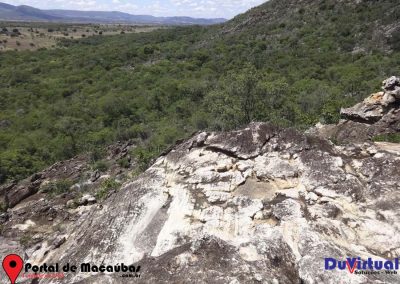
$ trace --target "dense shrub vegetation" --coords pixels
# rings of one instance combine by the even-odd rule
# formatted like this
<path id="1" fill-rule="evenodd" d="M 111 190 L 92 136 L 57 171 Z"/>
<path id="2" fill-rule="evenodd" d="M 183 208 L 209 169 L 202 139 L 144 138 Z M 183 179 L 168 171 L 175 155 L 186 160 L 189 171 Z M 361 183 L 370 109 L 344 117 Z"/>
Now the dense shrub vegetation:
<path id="1" fill-rule="evenodd" d="M 107 179 L 102 182 L 100 190 L 96 193 L 96 198 L 98 199 L 102 199 L 106 198 L 109 193 L 113 190 L 117 190 L 120 188 L 121 184 L 115 180 L 110 178 L 111 179 Z"/>
<path id="2" fill-rule="evenodd" d="M 41 191 L 48 194 L 52 196 L 54 196 L 67 192 L 73 184 L 71 180 L 65 179 L 61 179 L 63 180 L 58 180 L 54 182 L 50 182 L 44 185 L 41 189 Z"/>
<path id="3" fill-rule="evenodd" d="M 393 134 L 385 134 L 379 135 L 374 137 L 373 140 L 377 142 L 387 142 L 396 143 L 400 143 L 400 135 L 399 133 L 395 133 Z"/>
<path id="4" fill-rule="evenodd" d="M 0 183 L 13 179 L 20 179 L 58 160 L 66 159 L 84 151 L 93 152 L 100 147 L 118 140 L 135 139 L 142 144 L 134 153 L 139 160 L 140 167 L 144 169 L 149 161 L 169 145 L 199 129 L 225 130 L 238 127 L 252 121 L 269 121 L 286 126 L 307 127 L 319 121 L 330 123 L 337 121 L 339 107 L 351 105 L 378 88 L 385 77 L 400 73 L 399 37 L 393 36 L 388 39 L 371 38 L 371 27 L 375 20 L 386 21 L 383 1 L 365 1 L 357 8 L 332 12 L 328 6 L 331 1 L 319 1 L 328 5 L 296 10 L 296 16 L 291 15 L 234 29 L 245 15 L 239 17 L 224 27 L 184 27 L 165 29 L 148 33 L 89 37 L 78 41 L 64 40 L 57 49 L 29 52 L 9 52 L 0 54 Z M 400 15 L 387 13 L 393 22 L 398 21 Z M 267 3 L 263 9 L 272 9 L 279 1 L 271 1 L 270 8 Z M 255 18 L 259 10 L 252 10 L 250 16 Z"/>

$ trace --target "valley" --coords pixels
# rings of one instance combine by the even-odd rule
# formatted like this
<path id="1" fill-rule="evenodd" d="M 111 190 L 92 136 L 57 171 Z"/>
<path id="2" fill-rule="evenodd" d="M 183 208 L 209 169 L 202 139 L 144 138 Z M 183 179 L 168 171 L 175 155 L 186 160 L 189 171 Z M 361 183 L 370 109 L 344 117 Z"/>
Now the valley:
<path id="1" fill-rule="evenodd" d="M 339 121 L 339 110 L 362 99 L 365 94 L 379 86 L 382 79 L 399 73 L 400 53 L 398 47 L 398 9 L 388 9 L 399 5 L 396 1 L 369 2 L 357 4 L 352 1 L 344 1 L 334 7 L 335 14 L 325 6 L 287 0 L 291 4 L 284 8 L 276 1 L 270 1 L 221 25 L 171 27 L 146 33 L 121 33 L 120 28 L 109 32 L 117 35 L 81 37 L 87 33 L 79 29 L 77 39 L 63 39 L 53 48 L 32 53 L 27 51 L 6 51 L 0 57 L 0 93 L 2 100 L 0 106 L 0 182 L 23 178 L 57 161 L 71 158 L 80 153 L 93 152 L 96 148 L 122 140 L 135 139 L 141 146 L 132 154 L 140 160 L 143 168 L 175 142 L 199 130 L 228 130 L 243 126 L 252 121 L 269 121 L 282 126 L 291 126 L 304 129 L 319 122 L 332 123 Z M 54 36 L 46 32 L 43 45 L 53 46 Z M 265 18 L 267 14 L 276 11 L 281 13 L 287 9 L 287 15 Z M 89 35 L 101 30 L 89 26 Z M 250 21 L 257 21 L 256 25 L 246 25 Z M 55 34 L 63 33 L 52 27 Z M 369 36 L 380 33 L 382 37 Z M 21 48 L 26 47 L 30 39 Z"/>

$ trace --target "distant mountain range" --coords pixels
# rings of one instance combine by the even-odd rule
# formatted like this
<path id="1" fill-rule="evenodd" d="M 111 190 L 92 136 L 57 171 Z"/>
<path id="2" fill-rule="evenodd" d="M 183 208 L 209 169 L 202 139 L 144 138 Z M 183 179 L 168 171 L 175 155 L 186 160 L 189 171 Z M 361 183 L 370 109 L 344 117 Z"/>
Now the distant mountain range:
<path id="1" fill-rule="evenodd" d="M 105 11 L 86 11 L 64 10 L 43 10 L 24 5 L 18 6 L 2 3 L 0 1 L 0 20 L 13 21 L 39 21 L 89 23 L 118 23 L 141 24 L 152 24 L 175 25 L 210 25 L 224 22 L 227 20 L 222 18 L 209 19 L 185 17 L 157 17 L 149 15 L 134 15 L 126 13 L 114 11 L 109 12 Z"/>

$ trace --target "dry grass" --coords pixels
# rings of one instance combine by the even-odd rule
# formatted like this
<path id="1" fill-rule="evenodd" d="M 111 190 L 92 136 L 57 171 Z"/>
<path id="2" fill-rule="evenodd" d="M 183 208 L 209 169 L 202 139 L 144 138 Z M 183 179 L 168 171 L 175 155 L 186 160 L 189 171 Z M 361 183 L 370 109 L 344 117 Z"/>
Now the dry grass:
<path id="1" fill-rule="evenodd" d="M 0 31 L 4 28 L 11 33 L 14 29 L 18 29 L 19 35 L 6 33 L 0 34 L 0 52 L 3 51 L 15 50 L 19 51 L 24 50 L 36 50 L 42 48 L 52 48 L 56 46 L 59 39 L 79 39 L 85 37 L 114 35 L 124 33 L 150 32 L 161 27 L 154 26 L 141 26 L 119 25 L 89 25 L 81 24 L 81 25 L 45 23 L 0 23 Z"/>

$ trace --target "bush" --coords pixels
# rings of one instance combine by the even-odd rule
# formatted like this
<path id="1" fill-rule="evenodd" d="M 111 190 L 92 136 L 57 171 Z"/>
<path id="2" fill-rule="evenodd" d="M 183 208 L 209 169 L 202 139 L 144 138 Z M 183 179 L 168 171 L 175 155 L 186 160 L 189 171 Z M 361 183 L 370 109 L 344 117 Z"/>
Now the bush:
<path id="1" fill-rule="evenodd" d="M 378 142 L 387 142 L 396 143 L 400 143 L 400 133 L 395 133 L 393 134 L 384 134 L 373 137 L 373 141 Z"/>
<path id="2" fill-rule="evenodd" d="M 144 54 L 149 55 L 153 54 L 154 52 L 154 48 L 150 46 L 145 46 L 143 50 Z"/>
<path id="3" fill-rule="evenodd" d="M 135 148 L 132 152 L 133 155 L 140 171 L 144 171 L 149 167 L 150 163 L 158 154 L 155 150 L 150 147 L 146 147 L 140 146 Z"/>
<path id="4" fill-rule="evenodd" d="M 0 212 L 6 212 L 8 208 L 6 204 L 2 202 L 0 202 Z"/>
<path id="5" fill-rule="evenodd" d="M 123 158 L 119 160 L 118 161 L 119 166 L 123 168 L 128 168 L 130 167 L 130 163 L 128 158 L 126 157 Z"/>
<path id="6" fill-rule="evenodd" d="M 104 148 L 100 147 L 95 147 L 94 150 L 91 151 L 89 156 L 92 163 L 94 163 L 102 159 L 106 156 L 106 152 Z"/>
<path id="7" fill-rule="evenodd" d="M 96 198 L 100 200 L 102 200 L 106 198 L 109 192 L 114 191 L 112 190 L 117 190 L 120 188 L 121 184 L 114 179 L 110 178 L 105 180 L 101 183 L 100 189 L 96 194 Z"/>
<path id="8" fill-rule="evenodd" d="M 93 169 L 96 170 L 101 171 L 99 172 L 104 172 L 108 170 L 109 166 L 108 162 L 104 160 L 100 160 L 98 161 L 93 165 Z"/>
<path id="9" fill-rule="evenodd" d="M 73 182 L 71 180 L 67 179 L 63 179 L 52 182 L 51 182 L 45 185 L 41 188 L 42 192 L 49 194 L 51 196 L 55 196 L 68 192 L 71 187 L 73 184 Z"/>
<path id="10" fill-rule="evenodd" d="M 26 248 L 27 247 L 31 245 L 33 241 L 33 237 L 32 237 L 31 233 L 25 233 L 19 240 L 20 244 L 24 247 Z"/>

